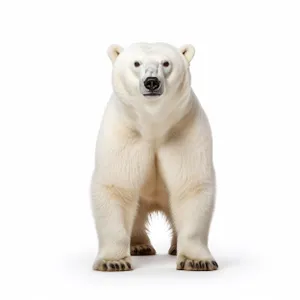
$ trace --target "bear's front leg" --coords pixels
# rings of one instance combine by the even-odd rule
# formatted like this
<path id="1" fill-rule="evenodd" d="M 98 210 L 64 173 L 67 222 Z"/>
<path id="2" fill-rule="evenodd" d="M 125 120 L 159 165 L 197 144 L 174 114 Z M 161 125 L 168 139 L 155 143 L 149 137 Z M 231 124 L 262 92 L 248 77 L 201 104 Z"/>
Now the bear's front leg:
<path id="1" fill-rule="evenodd" d="M 161 172 L 169 192 L 169 198 L 172 216 L 176 230 L 177 236 L 177 269 L 182 270 L 205 271 L 217 270 L 218 265 L 208 249 L 208 235 L 214 207 L 215 189 L 215 181 L 211 150 L 211 140 L 207 132 L 198 132 L 198 127 L 190 129 L 191 134 L 177 134 L 159 149 L 158 155 Z"/>
<path id="2" fill-rule="evenodd" d="M 92 207 L 99 243 L 99 251 L 93 266 L 94 270 L 107 271 L 124 271 L 132 269 L 130 253 L 130 240 L 137 209 L 140 189 L 144 182 L 150 166 L 153 161 L 153 152 L 148 143 L 144 143 L 139 136 L 127 130 L 124 125 L 120 130 L 100 134 L 97 145 L 96 156 L 96 164 L 92 180 L 91 191 Z M 120 129 L 117 125 L 104 126 L 107 130 Z"/>
<path id="3" fill-rule="evenodd" d="M 200 184 L 200 183 L 183 188 L 184 190 L 179 189 L 173 195 L 171 199 L 176 226 L 178 231 L 177 252 L 177 270 L 203 271 L 210 271 L 218 269 L 218 265 L 209 250 L 207 245 L 208 241 L 208 235 L 213 207 L 214 187 L 209 184 Z"/>
<path id="4" fill-rule="evenodd" d="M 98 184 L 95 178 L 92 185 L 92 198 L 93 210 L 96 226 L 99 242 L 99 251 L 93 266 L 93 270 L 104 271 L 123 271 L 132 270 L 132 267 L 130 253 L 130 238 L 134 217 L 136 211 L 138 195 L 134 190 L 128 190 L 111 185 Z"/>

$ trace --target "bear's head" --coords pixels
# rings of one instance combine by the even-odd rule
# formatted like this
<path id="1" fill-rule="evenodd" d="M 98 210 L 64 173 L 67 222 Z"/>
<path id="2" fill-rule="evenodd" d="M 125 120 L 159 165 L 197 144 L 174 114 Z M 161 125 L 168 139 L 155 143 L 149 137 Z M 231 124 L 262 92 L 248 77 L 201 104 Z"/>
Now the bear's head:
<path id="1" fill-rule="evenodd" d="M 195 51 L 193 45 L 187 45 L 177 48 L 165 43 L 136 43 L 125 49 L 118 45 L 111 45 L 108 49 L 108 54 L 113 64 L 112 80 L 114 92 L 120 100 L 131 106 L 136 108 L 146 104 L 153 103 L 169 102 L 175 97 L 177 101 L 189 95 L 191 82 L 189 69 L 189 65 L 194 55 Z"/>

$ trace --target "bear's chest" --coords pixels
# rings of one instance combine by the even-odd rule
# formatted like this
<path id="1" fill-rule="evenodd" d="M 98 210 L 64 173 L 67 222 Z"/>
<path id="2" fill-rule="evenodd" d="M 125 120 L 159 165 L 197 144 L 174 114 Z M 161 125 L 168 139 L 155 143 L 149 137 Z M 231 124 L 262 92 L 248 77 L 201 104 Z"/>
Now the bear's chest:
<path id="1" fill-rule="evenodd" d="M 145 182 L 140 191 L 140 201 L 145 204 L 153 211 L 158 210 L 167 211 L 169 206 L 168 197 L 168 191 L 166 186 L 163 180 L 157 161 L 156 156 L 154 161 L 150 168 L 147 176 Z"/>

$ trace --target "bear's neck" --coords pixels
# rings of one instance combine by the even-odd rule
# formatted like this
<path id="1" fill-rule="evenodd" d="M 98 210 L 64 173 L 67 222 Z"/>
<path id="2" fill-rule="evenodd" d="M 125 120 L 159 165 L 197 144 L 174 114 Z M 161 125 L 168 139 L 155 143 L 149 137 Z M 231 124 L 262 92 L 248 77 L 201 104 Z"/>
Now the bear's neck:
<path id="1" fill-rule="evenodd" d="M 200 107 L 199 103 L 192 90 L 187 97 L 181 99 L 176 103 L 168 101 L 161 101 L 161 103 L 149 103 L 149 105 L 145 104 L 139 109 L 135 109 L 126 105 L 120 101 L 116 104 L 119 106 L 120 120 L 123 120 L 125 126 L 134 131 L 139 133 L 142 138 L 149 140 L 164 140 L 173 134 L 177 134 L 179 130 L 184 130 L 188 124 L 192 121 Z M 171 108 L 169 103 L 173 103 Z"/>

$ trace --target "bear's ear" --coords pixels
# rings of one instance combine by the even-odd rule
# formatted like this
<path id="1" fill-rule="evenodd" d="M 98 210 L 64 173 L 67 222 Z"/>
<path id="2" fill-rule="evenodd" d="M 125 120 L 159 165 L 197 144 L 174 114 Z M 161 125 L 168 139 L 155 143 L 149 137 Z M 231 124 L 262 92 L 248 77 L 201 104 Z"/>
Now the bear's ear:
<path id="1" fill-rule="evenodd" d="M 110 48 L 107 49 L 107 53 L 109 57 L 112 62 L 113 64 L 114 62 L 118 56 L 123 50 L 123 49 L 120 45 L 114 44 L 108 47 Z"/>
<path id="2" fill-rule="evenodd" d="M 195 52 L 195 48 L 191 44 L 188 44 L 184 45 L 179 49 L 180 51 L 181 52 L 188 62 L 189 63 L 190 63 L 194 56 Z"/>

